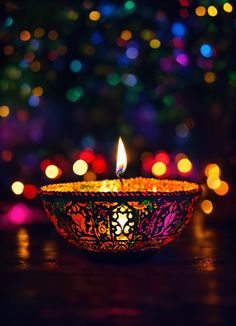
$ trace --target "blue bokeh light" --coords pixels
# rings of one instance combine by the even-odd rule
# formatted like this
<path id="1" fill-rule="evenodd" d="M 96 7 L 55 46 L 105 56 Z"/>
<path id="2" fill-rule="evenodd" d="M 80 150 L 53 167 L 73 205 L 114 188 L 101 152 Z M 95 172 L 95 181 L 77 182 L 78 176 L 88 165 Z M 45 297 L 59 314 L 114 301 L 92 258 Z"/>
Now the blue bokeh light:
<path id="1" fill-rule="evenodd" d="M 133 47 L 129 47 L 126 51 L 126 56 L 130 59 L 135 59 L 137 58 L 139 53 L 137 48 Z"/>
<path id="2" fill-rule="evenodd" d="M 40 100 L 38 96 L 33 96 L 35 95 L 31 96 L 30 96 L 28 100 L 28 104 L 33 107 L 35 107 L 39 105 Z"/>
<path id="3" fill-rule="evenodd" d="M 93 44 L 98 45 L 102 43 L 103 42 L 103 38 L 102 34 L 96 31 L 94 32 L 93 32 L 91 36 L 91 40 Z"/>
<path id="4" fill-rule="evenodd" d="M 122 80 L 125 85 L 132 87 L 136 85 L 137 81 L 137 77 L 133 74 L 125 74 L 122 76 Z"/>
<path id="5" fill-rule="evenodd" d="M 186 28 L 184 24 L 179 22 L 177 22 L 172 25 L 172 29 L 171 30 L 173 35 L 177 37 L 184 37 L 186 32 Z"/>
<path id="6" fill-rule="evenodd" d="M 90 135 L 87 135 L 82 139 L 81 144 L 83 148 L 87 148 L 94 149 L 96 144 L 94 137 Z"/>
<path id="7" fill-rule="evenodd" d="M 213 49 L 211 45 L 204 43 L 206 44 L 202 44 L 200 48 L 200 52 L 203 57 L 208 58 L 212 57 L 213 53 Z"/>
<path id="8" fill-rule="evenodd" d="M 26 59 L 22 59 L 19 63 L 19 67 L 24 68 L 28 68 L 29 67 L 29 63 Z"/>
<path id="9" fill-rule="evenodd" d="M 113 4 L 107 3 L 104 4 L 100 5 L 99 4 L 98 8 L 102 15 L 103 16 L 107 17 L 111 16 L 116 9 L 116 8 Z"/>

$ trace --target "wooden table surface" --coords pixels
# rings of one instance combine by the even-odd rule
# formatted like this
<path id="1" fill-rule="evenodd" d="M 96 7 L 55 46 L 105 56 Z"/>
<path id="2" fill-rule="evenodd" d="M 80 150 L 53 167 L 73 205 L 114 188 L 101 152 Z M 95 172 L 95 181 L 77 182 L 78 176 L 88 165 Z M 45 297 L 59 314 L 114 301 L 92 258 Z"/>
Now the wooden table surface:
<path id="1" fill-rule="evenodd" d="M 1 231 L 0 268 L 1 273 L 0 282 L 1 314 L 0 325 L 136 325 L 236 325 L 235 319 L 236 307 L 236 253 L 235 228 L 229 227 L 222 227 L 223 223 L 218 223 L 218 227 L 205 222 L 207 218 L 197 213 L 181 237 L 162 249 L 149 259 L 135 262 L 98 262 L 84 255 L 76 248 L 72 246 L 59 236 L 51 225 L 37 225 L 17 228 L 10 231 Z"/>

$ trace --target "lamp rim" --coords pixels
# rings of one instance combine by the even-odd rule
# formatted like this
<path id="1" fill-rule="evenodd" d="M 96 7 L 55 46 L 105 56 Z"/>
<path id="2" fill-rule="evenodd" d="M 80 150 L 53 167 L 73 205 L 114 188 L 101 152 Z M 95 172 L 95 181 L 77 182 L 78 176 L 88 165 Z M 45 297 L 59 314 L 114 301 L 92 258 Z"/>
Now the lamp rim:
<path id="1" fill-rule="evenodd" d="M 185 180 L 171 179 L 160 179 L 140 177 L 133 178 L 123 179 L 124 185 L 125 183 L 124 191 L 120 189 L 116 191 L 99 191 L 79 190 L 79 186 L 83 186 L 88 187 L 97 186 L 103 187 L 101 186 L 107 183 L 120 183 L 119 179 L 108 179 L 92 181 L 81 181 L 71 182 L 57 183 L 45 185 L 41 186 L 38 191 L 40 195 L 56 195 L 61 196 L 66 194 L 81 197 L 93 197 L 97 198 L 120 197 L 131 197 L 133 198 L 142 196 L 143 197 L 176 196 L 181 195 L 200 194 L 202 190 L 199 184 L 195 182 Z M 138 184 L 140 182 L 151 182 L 153 188 L 153 185 L 160 186 L 161 183 L 163 188 L 168 185 L 172 187 L 178 186 L 177 190 L 174 189 L 157 191 L 146 189 L 138 191 L 127 191 L 125 188 L 129 188 L 129 183 L 134 183 Z M 184 188 L 185 185 L 187 189 L 181 189 L 181 185 Z"/>

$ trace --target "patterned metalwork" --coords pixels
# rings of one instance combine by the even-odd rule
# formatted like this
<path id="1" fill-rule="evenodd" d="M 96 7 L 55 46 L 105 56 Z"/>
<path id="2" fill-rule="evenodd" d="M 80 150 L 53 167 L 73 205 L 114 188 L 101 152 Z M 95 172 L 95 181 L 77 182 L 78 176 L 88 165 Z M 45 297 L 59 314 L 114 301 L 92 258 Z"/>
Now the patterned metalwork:
<path id="1" fill-rule="evenodd" d="M 132 186 L 130 192 L 102 192 L 64 191 L 69 184 L 60 184 L 59 191 L 56 191 L 56 185 L 51 185 L 42 187 L 40 191 L 46 212 L 56 227 L 58 232 L 71 243 L 76 245 L 80 248 L 86 250 L 100 252 L 130 252 L 156 250 L 177 237 L 185 227 L 189 221 L 193 213 L 196 203 L 201 191 L 199 185 L 192 183 L 187 183 L 187 190 L 182 190 L 183 184 L 186 185 L 186 181 L 182 182 L 180 191 L 176 185 L 176 181 L 166 180 L 169 184 L 168 191 L 164 192 L 144 192 L 132 191 Z M 159 183 L 163 183 L 163 180 L 143 178 L 145 182 L 150 180 L 158 188 Z M 133 180 L 135 184 L 140 178 L 135 179 L 127 179 L 129 183 Z M 77 188 L 81 187 L 83 182 L 78 182 Z M 179 186 L 182 181 L 177 181 Z M 109 184 L 109 179 L 105 181 Z"/>

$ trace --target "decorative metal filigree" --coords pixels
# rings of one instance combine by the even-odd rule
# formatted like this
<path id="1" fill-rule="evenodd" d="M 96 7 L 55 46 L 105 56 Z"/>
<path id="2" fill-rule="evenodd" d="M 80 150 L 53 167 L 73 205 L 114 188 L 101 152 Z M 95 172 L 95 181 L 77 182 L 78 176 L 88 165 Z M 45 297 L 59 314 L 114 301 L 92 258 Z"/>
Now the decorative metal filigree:
<path id="1" fill-rule="evenodd" d="M 192 188 L 188 191 L 161 193 L 145 196 L 145 193 L 127 193 L 123 196 L 119 193 L 100 193 L 100 199 L 98 192 L 94 198 L 88 194 L 82 198 L 81 194 L 58 191 L 60 192 L 42 190 L 41 193 L 45 209 L 48 215 L 60 234 L 70 242 L 85 250 L 101 252 L 119 252 L 156 250 L 175 238 L 182 232 L 191 217 L 200 193 L 200 188 L 195 187 L 195 192 Z"/>

